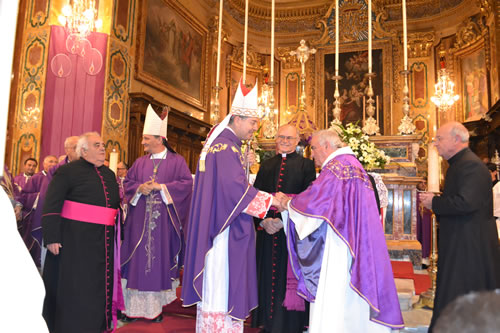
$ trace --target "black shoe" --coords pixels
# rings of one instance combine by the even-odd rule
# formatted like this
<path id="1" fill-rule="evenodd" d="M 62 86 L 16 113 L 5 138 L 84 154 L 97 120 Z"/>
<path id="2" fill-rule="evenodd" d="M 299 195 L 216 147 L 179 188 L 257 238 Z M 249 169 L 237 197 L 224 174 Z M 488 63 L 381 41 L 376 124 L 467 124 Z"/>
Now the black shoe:
<path id="1" fill-rule="evenodd" d="M 122 314 L 121 320 L 122 322 L 129 323 L 137 321 L 137 318 L 133 318 L 129 317 L 124 314 Z"/>
<path id="2" fill-rule="evenodd" d="M 155 318 L 151 320 L 151 322 L 156 323 L 161 323 L 163 319 L 163 317 L 161 313 L 160 315 Z"/>

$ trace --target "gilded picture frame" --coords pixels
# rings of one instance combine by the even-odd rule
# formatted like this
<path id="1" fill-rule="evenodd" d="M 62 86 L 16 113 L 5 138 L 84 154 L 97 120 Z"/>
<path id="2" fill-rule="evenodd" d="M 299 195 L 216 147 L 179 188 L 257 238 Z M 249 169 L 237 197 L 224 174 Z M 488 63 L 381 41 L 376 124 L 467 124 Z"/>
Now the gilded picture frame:
<path id="1" fill-rule="evenodd" d="M 456 79 L 456 93 L 460 96 L 457 105 L 457 117 L 458 121 L 465 122 L 477 121 L 485 115 L 491 106 L 490 101 L 491 89 L 490 91 L 489 69 L 487 65 L 489 62 L 488 58 L 488 53 L 485 48 L 485 42 L 483 37 L 459 49 L 454 50 L 453 54 L 454 72 Z"/>
<path id="2" fill-rule="evenodd" d="M 202 111 L 207 111 L 208 103 L 208 83 L 206 70 L 208 58 L 208 30 L 183 7 L 178 2 L 171 0 L 148 0 L 142 2 L 139 23 L 137 48 L 136 79 L 162 91 L 181 101 L 191 105 Z"/>

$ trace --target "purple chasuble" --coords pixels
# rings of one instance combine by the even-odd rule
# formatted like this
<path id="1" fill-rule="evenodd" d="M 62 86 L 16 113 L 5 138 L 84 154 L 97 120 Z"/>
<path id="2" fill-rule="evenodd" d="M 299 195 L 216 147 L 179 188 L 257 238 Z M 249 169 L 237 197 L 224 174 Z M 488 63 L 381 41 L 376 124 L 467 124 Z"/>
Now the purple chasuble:
<path id="1" fill-rule="evenodd" d="M 20 191 L 25 186 L 30 177 L 25 177 L 24 173 L 20 173 L 20 174 L 14 177 L 14 183 L 18 185 L 20 187 Z"/>
<path id="2" fill-rule="evenodd" d="M 194 191 L 187 233 L 187 241 L 183 281 L 182 298 L 186 307 L 202 301 L 203 279 L 203 274 L 207 252 L 212 248 L 215 237 L 223 232 L 229 226 L 228 254 L 229 264 L 228 315 L 234 318 L 242 320 L 248 317 L 250 311 L 258 305 L 255 248 L 255 231 L 253 217 L 242 212 L 255 197 L 259 191 L 248 184 L 243 165 L 243 159 L 241 153 L 241 141 L 230 129 L 225 129 L 213 143 L 210 148 L 205 161 L 206 171 L 200 172 L 198 167 L 195 179 Z"/>
<path id="3" fill-rule="evenodd" d="M 335 157 L 324 166 L 317 180 L 306 190 L 291 200 L 290 207 L 302 215 L 324 220 L 347 246 L 352 256 L 350 287 L 371 306 L 370 320 L 392 328 L 403 328 L 403 322 L 384 234 L 380 220 L 372 186 L 366 172 L 354 155 L 343 154 Z M 318 286 L 326 232 L 324 223 L 320 228 L 304 239 L 296 241 L 296 247 L 289 243 L 289 248 L 293 257 L 292 263 L 299 280 L 299 291 L 310 301 L 314 301 L 316 294 L 314 286 Z M 299 238 L 295 234 L 292 238 Z"/>
<path id="4" fill-rule="evenodd" d="M 42 237 L 41 223 L 43 204 L 45 195 L 45 191 L 42 196 L 41 191 L 42 187 L 47 188 L 49 183 L 50 183 L 44 171 L 37 173 L 29 179 L 23 188 L 19 197 L 19 202 L 23 203 L 23 216 L 22 225 L 20 229 L 23 238 L 30 251 L 37 266 L 40 267 L 41 263 L 40 261 Z M 36 200 L 37 202 L 37 206 L 33 207 Z"/>
<path id="5" fill-rule="evenodd" d="M 181 233 L 187 221 L 192 191 L 192 177 L 184 158 L 180 155 L 169 151 L 165 159 L 151 159 L 149 154 L 136 160 L 130 169 L 124 182 L 125 193 L 128 203 L 132 200 L 140 185 L 150 180 L 153 175 L 154 164 L 159 166 L 155 181 L 160 184 L 165 184 L 174 203 L 166 206 L 159 191 L 153 191 L 149 196 L 141 195 L 135 206 L 129 204 L 124 230 L 124 240 L 121 247 L 122 278 L 127 279 L 127 288 L 155 292 L 164 291 L 172 289 L 172 280 L 179 277 L 178 257 L 183 243 Z"/>

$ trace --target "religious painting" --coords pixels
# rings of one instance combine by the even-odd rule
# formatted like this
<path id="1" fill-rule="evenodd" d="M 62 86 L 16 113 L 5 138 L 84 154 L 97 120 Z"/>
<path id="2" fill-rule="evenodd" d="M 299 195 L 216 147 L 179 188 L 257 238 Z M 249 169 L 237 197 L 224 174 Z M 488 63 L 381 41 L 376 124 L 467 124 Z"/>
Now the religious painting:
<path id="1" fill-rule="evenodd" d="M 339 88 L 341 108 L 340 120 L 344 126 L 350 123 L 358 123 L 363 127 L 364 113 L 364 106 L 368 98 L 367 94 L 369 85 L 367 76 L 368 70 L 368 52 L 364 50 L 349 52 L 339 54 L 339 75 L 343 77 L 339 82 Z M 373 99 L 377 102 L 373 105 L 378 107 L 378 111 L 374 116 L 375 119 L 379 118 L 378 126 L 383 130 L 383 118 L 380 112 L 383 108 L 383 85 L 384 79 L 383 68 L 382 49 L 375 49 L 372 53 L 372 67 L 375 75 L 372 79 L 372 85 L 374 94 Z M 327 124 L 330 124 L 334 117 L 333 113 L 335 98 L 334 99 L 335 85 L 335 54 L 326 54 L 324 60 L 324 88 L 327 119 Z"/>
<path id="2" fill-rule="evenodd" d="M 138 47 L 138 63 L 136 75 L 138 79 L 204 111 L 207 109 L 206 83 L 206 75 L 205 71 L 207 59 L 207 30 L 179 4 L 172 0 L 149 0 L 144 2 L 140 27 Z"/>
<path id="3" fill-rule="evenodd" d="M 489 109 L 489 92 L 487 78 L 488 74 L 486 69 L 485 50 L 482 48 L 473 53 L 463 57 L 460 62 L 461 72 L 462 109 L 464 117 L 464 121 L 472 121 L 480 119 Z"/>

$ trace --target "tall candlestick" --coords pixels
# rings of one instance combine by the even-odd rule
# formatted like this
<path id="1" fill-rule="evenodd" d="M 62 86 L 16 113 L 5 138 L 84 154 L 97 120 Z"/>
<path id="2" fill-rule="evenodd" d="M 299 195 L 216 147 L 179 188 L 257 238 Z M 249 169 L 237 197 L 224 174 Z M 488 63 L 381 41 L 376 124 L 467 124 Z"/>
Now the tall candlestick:
<path id="1" fill-rule="evenodd" d="M 336 28 L 335 35 L 335 75 L 339 77 L 339 0 L 336 0 L 335 15 L 335 24 Z"/>
<path id="2" fill-rule="evenodd" d="M 248 26 L 248 14 L 249 0 L 245 0 L 245 17 L 244 36 L 244 45 L 243 64 L 243 84 L 246 84 L 246 76 L 247 56 L 247 46 Z"/>
<path id="3" fill-rule="evenodd" d="M 428 148 L 428 192 L 439 192 L 439 154 L 434 144 L 435 143 L 429 143 Z"/>
<path id="4" fill-rule="evenodd" d="M 328 99 L 325 99 L 325 129 L 328 128 Z"/>
<path id="5" fill-rule="evenodd" d="M 218 35 L 217 56 L 217 61 L 216 82 L 216 87 L 219 87 L 220 71 L 221 51 L 221 37 L 222 27 L 223 7 L 223 0 L 220 0 L 219 13 Z"/>
<path id="6" fill-rule="evenodd" d="M 271 63 L 270 66 L 271 70 L 270 75 L 270 81 L 274 83 L 274 48 L 275 28 L 275 0 L 272 0 L 271 27 L 271 60 L 270 58 Z"/>
<path id="7" fill-rule="evenodd" d="M 403 36 L 404 44 L 403 42 L 404 54 L 404 70 L 407 71 L 408 69 L 408 57 L 407 38 L 407 24 L 406 5 L 406 0 L 402 0 L 402 9 L 403 29 Z"/>
<path id="8" fill-rule="evenodd" d="M 14 54 L 14 50 L 16 30 L 16 23 L 18 15 L 19 1 L 0 1 L 0 25 L 3 36 L 2 37 L 2 51 L 0 55 L 2 66 L 0 66 L 0 86 L 4 88 L 0 90 L 0 176 L 4 175 L 4 162 L 6 139 L 6 134 L 8 118 L 9 102 L 10 91 L 12 75 L 12 66 Z"/>
<path id="9" fill-rule="evenodd" d="M 368 73 L 372 73 L 372 1 L 368 0 Z"/>

